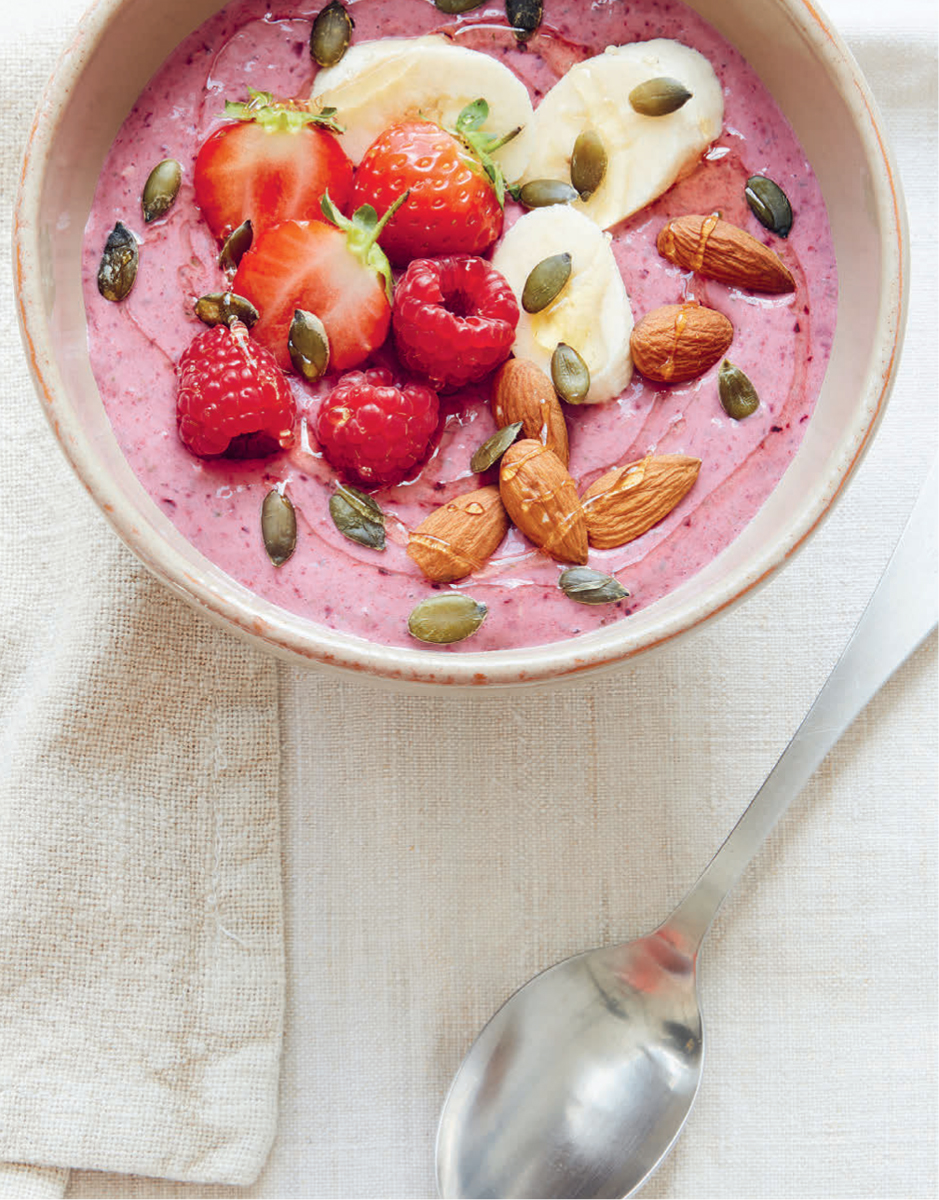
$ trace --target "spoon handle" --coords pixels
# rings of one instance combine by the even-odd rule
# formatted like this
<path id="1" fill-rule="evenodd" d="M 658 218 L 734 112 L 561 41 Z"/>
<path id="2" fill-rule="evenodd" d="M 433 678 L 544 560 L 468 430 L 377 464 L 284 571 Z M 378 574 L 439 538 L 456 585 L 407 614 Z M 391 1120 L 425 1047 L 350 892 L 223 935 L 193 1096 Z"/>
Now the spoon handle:
<path id="1" fill-rule="evenodd" d="M 793 738 L 767 778 L 687 896 L 659 928 L 661 934 L 690 953 L 696 953 L 723 900 L 791 802 L 797 796 L 845 730 L 886 681 L 937 625 L 937 465 L 935 461 L 891 558 L 847 646 Z"/>

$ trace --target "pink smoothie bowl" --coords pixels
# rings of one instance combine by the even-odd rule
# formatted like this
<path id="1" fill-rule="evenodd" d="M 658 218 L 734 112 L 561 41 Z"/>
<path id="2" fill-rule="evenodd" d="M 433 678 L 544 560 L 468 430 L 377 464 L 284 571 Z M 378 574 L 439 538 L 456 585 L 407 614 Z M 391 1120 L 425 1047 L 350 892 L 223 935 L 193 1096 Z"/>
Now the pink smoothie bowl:
<path id="1" fill-rule="evenodd" d="M 816 529 L 850 478 L 878 426 L 897 369 L 907 308 L 908 238 L 900 184 L 875 103 L 855 61 L 825 17 L 806 0 L 689 0 L 689 4 L 742 52 L 774 97 L 805 148 L 827 203 L 839 275 L 837 330 L 825 382 L 798 452 L 775 490 L 740 536 L 702 571 L 650 606 L 594 632 L 544 646 L 481 652 L 389 647 L 331 630 L 264 601 L 211 564 L 180 535 L 134 476 L 115 440 L 90 367 L 81 280 L 82 236 L 101 168 L 112 141 L 148 79 L 179 42 L 222 6 L 220 0 L 98 0 L 85 17 L 49 83 L 31 132 L 15 211 L 14 256 L 23 342 L 41 404 L 67 459 L 115 531 L 136 556 L 169 588 L 222 627 L 283 658 L 380 682 L 456 688 L 503 687 L 556 682 L 614 666 L 688 633 L 739 602 L 783 565 Z"/>

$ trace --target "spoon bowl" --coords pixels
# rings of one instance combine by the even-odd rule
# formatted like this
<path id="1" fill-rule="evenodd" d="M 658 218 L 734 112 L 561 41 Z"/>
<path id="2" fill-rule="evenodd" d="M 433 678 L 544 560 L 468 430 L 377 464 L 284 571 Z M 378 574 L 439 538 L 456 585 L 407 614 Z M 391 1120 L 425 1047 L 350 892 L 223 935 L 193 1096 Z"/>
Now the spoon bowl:
<path id="1" fill-rule="evenodd" d="M 699 1086 L 703 1055 L 703 1029 L 696 993 L 694 956 L 678 947 L 665 926 L 645 938 L 576 955 L 548 969 L 514 994 L 484 1028 L 451 1087 L 437 1144 L 438 1182 L 444 1196 L 578 1197 L 623 1197 L 638 1188 L 668 1151 L 683 1126 Z"/>

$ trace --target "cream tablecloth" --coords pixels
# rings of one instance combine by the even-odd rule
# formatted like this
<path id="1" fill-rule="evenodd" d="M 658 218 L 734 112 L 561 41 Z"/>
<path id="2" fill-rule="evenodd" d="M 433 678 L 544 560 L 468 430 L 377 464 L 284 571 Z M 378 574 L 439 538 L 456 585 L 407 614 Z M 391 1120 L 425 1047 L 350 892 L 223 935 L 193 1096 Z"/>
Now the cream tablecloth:
<path id="1" fill-rule="evenodd" d="M 0 914 L 0 960 L 17 986 L 0 994 L 0 1153 L 45 1167 L 0 1167 L 0 1195 L 86 1197 L 431 1197 L 435 1119 L 453 1071 L 478 1028 L 510 990 L 563 955 L 647 929 L 680 897 L 783 748 L 849 634 L 902 526 L 936 447 L 936 12 L 931 0 L 829 0 L 827 8 L 867 73 L 900 161 L 913 227 L 913 304 L 900 377 L 878 437 L 845 497 L 809 547 L 756 597 L 694 638 L 602 679 L 510 697 L 399 695 L 275 663 L 206 626 L 142 574 L 66 471 L 33 400 L 15 330 L 8 266 L 2 266 L 4 431 L 0 443 L 4 503 L 0 777 Z M 680 1145 L 643 1193 L 650 1197 L 928 1197 L 936 1194 L 936 646 L 933 638 L 874 700 L 792 809 L 719 918 L 703 953 L 702 988 L 710 1042 L 703 1089 Z M 0 143 L 5 227 L 28 121 L 57 53 L 78 23 L 83 0 L 4 1 L 0 35 Z M 135 897 L 114 892 L 125 867 L 146 891 L 162 886 L 171 903 L 152 930 L 127 926 Z M 83 969 L 50 981 L 44 934 L 70 929 Z M 186 1029 L 188 1053 L 161 1058 L 145 1038 L 149 1003 L 154 1028 Z M 273 1126 L 281 1005 L 281 916 L 285 928 L 286 1009 L 276 1137 L 262 1170 Z M 42 797 L 56 813 L 74 788 L 75 823 L 49 834 Z M 188 859 L 172 837 L 176 818 L 200 839 Z M 115 868 L 113 846 L 157 847 Z M 86 898 L 88 911 L 58 908 L 49 895 Z M 22 953 L 47 966 L 27 988 Z M 25 899 L 14 892 L 46 870 L 45 886 Z M 193 1067 L 192 1044 L 201 1036 L 210 1070 Z M 107 697 L 151 697 L 132 713 Z M 239 1052 L 235 1065 L 212 1039 L 227 1036 Z M 33 805 L 35 837 L 25 839 L 23 805 Z M 185 987 L 174 935 L 185 933 Z M 27 1015 L 36 1044 L 16 1044 Z M 205 1158 L 181 1162 L 192 1136 Z M 229 1181 L 181 1183 L 143 1174 Z M 129 976 L 122 946 L 138 956 Z"/>

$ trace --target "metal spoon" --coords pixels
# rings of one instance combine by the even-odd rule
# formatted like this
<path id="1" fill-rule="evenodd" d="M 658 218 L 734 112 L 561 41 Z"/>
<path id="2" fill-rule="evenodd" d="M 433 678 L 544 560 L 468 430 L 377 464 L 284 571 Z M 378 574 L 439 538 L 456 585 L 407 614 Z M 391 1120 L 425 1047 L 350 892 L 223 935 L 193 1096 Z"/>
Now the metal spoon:
<path id="1" fill-rule="evenodd" d="M 704 1033 L 697 999 L 695 970 L 698 951 L 722 901 L 790 803 L 863 707 L 937 624 L 937 475 L 935 463 L 892 557 L 848 645 L 788 747 L 690 893 L 658 928 L 633 942 L 576 955 L 543 972 L 514 994 L 485 1026 L 458 1071 L 442 1111 L 437 1140 L 437 1179 L 443 1197 L 624 1197 L 638 1189 L 669 1151 L 686 1121 L 700 1082 Z"/>

